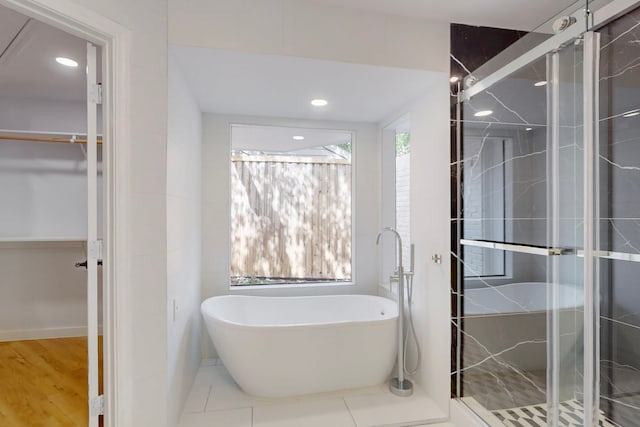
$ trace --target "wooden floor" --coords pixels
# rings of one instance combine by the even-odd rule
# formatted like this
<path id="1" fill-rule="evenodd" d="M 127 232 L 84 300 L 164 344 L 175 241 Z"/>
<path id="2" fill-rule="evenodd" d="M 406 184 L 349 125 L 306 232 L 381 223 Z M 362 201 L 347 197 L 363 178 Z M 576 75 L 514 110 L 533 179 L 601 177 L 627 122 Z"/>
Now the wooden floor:
<path id="1" fill-rule="evenodd" d="M 86 427 L 88 418 L 87 399 L 87 339 L 82 337 L 6 342 L 0 342 L 0 426 L 23 427 L 55 427 L 59 426 L 70 427 Z"/>

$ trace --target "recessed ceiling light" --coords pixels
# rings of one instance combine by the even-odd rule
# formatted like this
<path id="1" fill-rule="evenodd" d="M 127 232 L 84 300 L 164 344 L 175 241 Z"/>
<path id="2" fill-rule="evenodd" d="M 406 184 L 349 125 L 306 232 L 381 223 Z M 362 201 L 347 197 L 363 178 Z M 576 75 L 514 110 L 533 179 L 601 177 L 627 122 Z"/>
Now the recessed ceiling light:
<path id="1" fill-rule="evenodd" d="M 326 106 L 328 103 L 328 101 L 324 99 L 313 99 L 310 103 L 314 106 L 322 107 L 320 106 Z"/>
<path id="2" fill-rule="evenodd" d="M 631 110 L 623 114 L 622 117 L 627 118 L 628 118 L 640 115 L 640 110 L 638 109 L 634 110 Z"/>
<path id="3" fill-rule="evenodd" d="M 305 137 L 304 136 L 296 135 L 297 136 L 293 136 L 292 139 L 295 140 L 300 141 L 305 139 Z"/>
<path id="4" fill-rule="evenodd" d="M 547 85 L 547 81 L 539 81 L 535 83 L 534 82 L 534 86 L 539 87 Z"/>
<path id="5" fill-rule="evenodd" d="M 454 83 L 458 82 L 460 78 L 457 76 L 452 76 L 450 79 L 450 83 Z"/>
<path id="6" fill-rule="evenodd" d="M 474 116 L 479 117 L 489 116 L 489 115 L 493 114 L 493 111 L 491 110 L 483 110 L 475 113 Z"/>
<path id="7" fill-rule="evenodd" d="M 524 129 L 526 130 L 524 131 L 531 131 L 534 129 L 530 127 L 528 127 Z"/>
<path id="8" fill-rule="evenodd" d="M 64 57 L 56 57 L 55 60 L 60 64 L 69 67 L 76 67 L 78 66 L 78 62 L 72 59 Z"/>

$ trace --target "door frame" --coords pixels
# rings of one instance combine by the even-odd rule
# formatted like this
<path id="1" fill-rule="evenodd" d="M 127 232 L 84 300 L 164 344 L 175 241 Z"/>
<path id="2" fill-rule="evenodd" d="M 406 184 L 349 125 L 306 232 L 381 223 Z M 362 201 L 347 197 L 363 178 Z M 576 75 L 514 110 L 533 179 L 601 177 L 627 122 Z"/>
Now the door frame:
<path id="1" fill-rule="evenodd" d="M 129 115 L 128 96 L 131 84 L 129 75 L 131 51 L 131 35 L 128 29 L 81 5 L 69 0 L 0 0 L 0 4 L 84 39 L 102 48 L 103 118 L 103 185 L 104 196 L 103 219 L 104 264 L 103 273 L 103 318 L 104 422 L 105 427 L 125 426 L 133 404 L 126 397 L 127 386 L 133 373 L 131 360 L 124 351 L 116 351 L 127 348 L 127 325 L 131 325 L 129 313 L 125 310 L 130 300 L 128 281 L 130 250 L 127 236 L 130 222 L 127 209 L 130 153 L 131 133 L 131 119 Z"/>

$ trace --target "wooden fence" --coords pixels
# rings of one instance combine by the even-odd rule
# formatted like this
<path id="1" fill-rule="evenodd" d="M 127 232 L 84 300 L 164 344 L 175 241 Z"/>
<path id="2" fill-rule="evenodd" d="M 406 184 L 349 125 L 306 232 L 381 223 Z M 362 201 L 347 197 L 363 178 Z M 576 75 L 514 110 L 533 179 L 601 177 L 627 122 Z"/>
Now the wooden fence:
<path id="1" fill-rule="evenodd" d="M 351 163 L 344 160 L 291 157 L 247 156 L 234 156 L 232 160 L 231 225 L 231 276 L 316 280 L 351 280 Z"/>

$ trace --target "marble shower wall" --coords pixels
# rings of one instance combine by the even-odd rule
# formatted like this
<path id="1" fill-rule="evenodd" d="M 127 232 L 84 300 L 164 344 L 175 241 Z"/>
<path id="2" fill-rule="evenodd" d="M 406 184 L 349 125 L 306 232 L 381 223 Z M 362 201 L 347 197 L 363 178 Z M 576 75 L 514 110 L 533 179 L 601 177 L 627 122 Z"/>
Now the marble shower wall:
<path id="1" fill-rule="evenodd" d="M 546 57 L 531 63 L 462 104 L 461 152 L 452 158 L 453 190 L 460 188 L 461 204 L 453 212 L 453 230 L 460 221 L 460 238 L 539 247 L 551 247 L 547 227 L 550 190 L 558 194 L 560 216 L 557 246 L 576 249 L 581 243 L 582 229 L 581 168 L 582 109 L 581 82 L 577 75 L 581 68 L 580 45 L 571 45 L 558 53 L 563 84 L 560 91 L 561 113 L 560 146 L 551 154 L 547 142 L 547 68 Z M 547 359 L 547 279 L 550 260 L 545 256 L 467 246 L 463 246 L 458 254 L 454 243 L 452 254 L 462 265 L 460 279 L 452 285 L 455 318 L 453 332 L 460 344 L 453 352 L 453 380 L 459 382 L 458 396 L 479 404 L 488 411 L 546 403 Z M 561 308 L 559 337 L 561 400 L 572 400 L 579 394 L 582 351 L 581 320 L 581 259 L 574 255 L 557 257 L 552 267 L 559 272 Z M 551 156 L 557 156 L 560 167 L 552 182 L 549 178 L 548 161 Z M 456 174 L 458 165 L 461 169 L 460 183 Z M 456 57 L 453 62 L 459 64 L 460 58 Z"/>
<path id="2" fill-rule="evenodd" d="M 601 315 L 601 409 L 614 421 L 624 426 L 638 425 L 640 417 L 640 287 L 638 281 L 640 274 L 640 215 L 640 115 L 635 114 L 640 105 L 640 11 L 636 10 L 618 19 L 601 30 L 600 99 L 600 225 L 601 249 L 618 253 L 636 261 L 602 259 L 600 263 Z"/>
<path id="3" fill-rule="evenodd" d="M 508 77 L 463 104 L 461 208 L 462 238 L 537 246 L 547 246 L 547 186 L 546 89 L 534 83 L 546 80 L 546 63 L 540 61 Z M 547 258 L 543 256 L 469 246 L 463 246 L 462 251 L 463 274 L 462 289 L 464 295 L 461 320 L 463 326 L 460 365 L 462 398 L 472 399 L 489 411 L 545 403 L 546 399 L 547 310 L 546 303 Z M 492 111 L 489 115 L 477 117 L 477 112 Z"/>
<path id="4" fill-rule="evenodd" d="M 462 105 L 462 151 L 457 153 L 455 101 L 452 106 L 452 258 L 463 267 L 452 272 L 453 337 L 452 380 L 454 395 L 472 399 L 490 411 L 545 402 L 546 398 L 546 280 L 549 267 L 557 274 L 557 283 L 561 284 L 560 339 L 561 399 L 580 399 L 582 394 L 582 329 L 583 260 L 578 252 L 583 246 L 583 118 L 582 47 L 579 40 L 557 52 L 560 72 L 559 101 L 560 136 L 557 151 L 547 145 L 545 85 L 534 85 L 547 79 L 544 59 L 518 71 Z M 600 128 L 598 174 L 599 243 L 602 257 L 598 260 L 600 288 L 601 410 L 608 419 L 623 426 L 639 425 L 640 413 L 640 184 L 640 11 L 630 12 L 597 31 L 602 34 L 599 95 Z M 452 25 L 452 75 L 464 77 L 509 44 L 522 38 L 522 33 Z M 553 258 L 465 246 L 458 251 L 458 238 L 576 249 L 575 254 Z M 559 215 L 557 238 L 552 243 L 547 231 L 549 200 L 556 200 Z M 549 171 L 547 160 L 557 155 L 558 170 Z M 452 100 L 462 85 L 452 84 Z M 476 117 L 480 111 L 492 111 L 486 116 Z"/>
<path id="5" fill-rule="evenodd" d="M 507 30 L 458 24 L 451 24 L 451 76 L 459 78 L 451 86 L 451 205 L 452 289 L 452 312 L 456 313 L 463 309 L 463 305 L 458 301 L 461 294 L 462 280 L 457 270 L 458 260 L 457 242 L 460 237 L 458 229 L 461 224 L 457 203 L 458 188 L 462 181 L 457 175 L 457 169 L 460 164 L 458 160 L 456 133 L 456 95 L 472 71 L 477 69 L 482 65 L 522 37 L 524 33 Z M 454 314 L 452 321 L 452 351 L 451 355 L 452 387 L 452 397 L 462 396 L 461 384 L 458 380 L 458 373 L 463 368 L 458 366 L 462 354 L 458 355 L 458 350 L 463 350 L 463 343 L 474 341 L 462 336 L 463 317 L 459 317 Z M 481 223 L 479 218 L 475 218 L 477 231 L 481 234 Z M 468 231 L 473 230 L 473 225 L 468 225 Z M 479 356 L 484 351 L 480 348 Z"/>
<path id="6" fill-rule="evenodd" d="M 452 283 L 452 299 L 455 313 L 459 309 L 459 315 L 453 319 L 452 383 L 459 397 L 472 400 L 490 411 L 546 402 L 546 257 L 466 246 L 457 254 L 458 221 L 461 232 L 459 238 L 546 246 L 547 199 L 546 158 L 546 102 L 545 87 L 533 84 L 546 79 L 546 63 L 542 60 L 500 82 L 464 104 L 462 110 L 462 152 L 456 153 L 455 128 L 455 108 L 452 108 L 452 205 L 453 259 L 462 263 L 461 276 Z M 452 25 L 452 75 L 464 76 L 522 37 L 524 33 L 488 28 Z M 458 185 L 461 193 L 461 205 L 456 207 Z M 476 118 L 475 113 L 489 110 L 489 115 Z M 453 83 L 452 96 L 461 87 Z M 458 164 L 463 172 L 457 177 Z M 572 311 L 567 318 L 575 317 Z"/>

